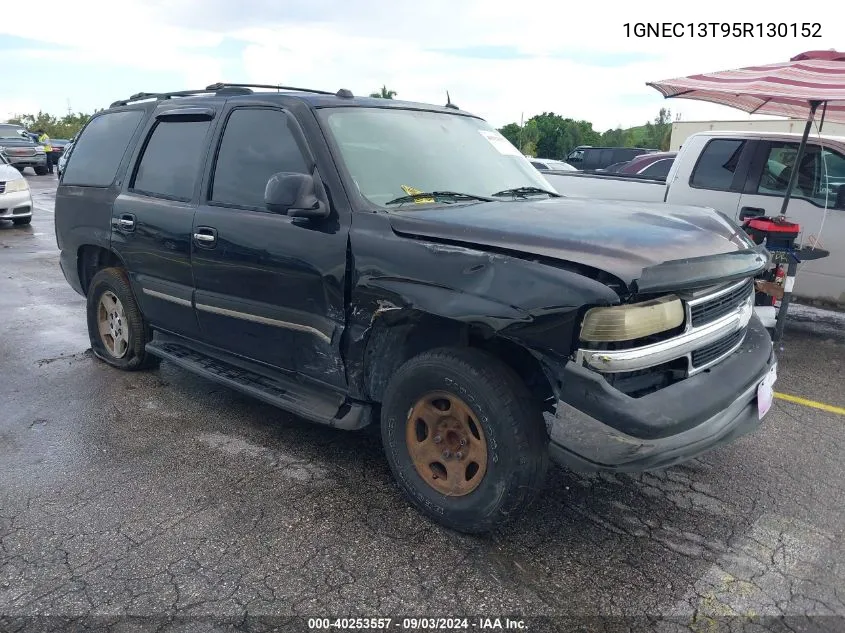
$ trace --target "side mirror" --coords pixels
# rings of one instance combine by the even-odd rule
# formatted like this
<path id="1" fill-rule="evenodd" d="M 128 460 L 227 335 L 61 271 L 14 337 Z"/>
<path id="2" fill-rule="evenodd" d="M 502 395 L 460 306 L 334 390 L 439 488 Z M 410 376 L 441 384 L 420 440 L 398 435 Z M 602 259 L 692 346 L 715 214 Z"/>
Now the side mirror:
<path id="1" fill-rule="evenodd" d="M 330 211 L 328 201 L 319 178 L 308 174 L 289 172 L 279 172 L 270 177 L 265 189 L 265 203 L 269 211 L 295 217 L 318 218 L 324 218 L 328 216 Z"/>
<path id="2" fill-rule="evenodd" d="M 837 187 L 837 192 L 834 207 L 834 209 L 845 210 L 845 184 L 844 184 Z"/>

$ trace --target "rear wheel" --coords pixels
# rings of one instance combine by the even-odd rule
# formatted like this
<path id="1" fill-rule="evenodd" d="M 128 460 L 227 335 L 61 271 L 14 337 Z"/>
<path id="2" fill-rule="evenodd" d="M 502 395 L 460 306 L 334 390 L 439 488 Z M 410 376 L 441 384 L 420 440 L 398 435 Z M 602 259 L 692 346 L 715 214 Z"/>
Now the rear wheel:
<path id="1" fill-rule="evenodd" d="M 13 218 L 13 224 L 17 226 L 23 225 L 27 225 L 31 224 L 32 216 L 28 216 L 30 217 L 17 218 Z"/>
<path id="2" fill-rule="evenodd" d="M 87 321 L 92 350 L 96 356 L 109 364 L 124 370 L 132 371 L 157 366 L 160 360 L 146 352 L 145 345 L 151 338 L 151 332 L 142 315 L 130 287 L 128 279 L 124 270 L 112 267 L 103 269 L 95 274 L 90 284 L 87 295 Z"/>
<path id="3" fill-rule="evenodd" d="M 548 465 L 548 441 L 541 412 L 522 383 L 512 370 L 493 356 L 471 349 L 442 349 L 422 354 L 406 362 L 394 376 L 387 388 L 382 406 L 382 437 L 387 459 L 401 489 L 419 510 L 436 521 L 459 531 L 471 533 L 484 532 L 518 516 L 528 508 L 541 489 Z"/>

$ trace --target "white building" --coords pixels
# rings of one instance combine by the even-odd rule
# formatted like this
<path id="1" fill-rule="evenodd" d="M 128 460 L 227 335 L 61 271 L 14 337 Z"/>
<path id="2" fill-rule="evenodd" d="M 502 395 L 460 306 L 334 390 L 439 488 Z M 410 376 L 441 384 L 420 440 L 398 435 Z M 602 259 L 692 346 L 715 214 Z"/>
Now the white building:
<path id="1" fill-rule="evenodd" d="M 670 151 L 677 151 L 686 139 L 694 133 L 708 131 L 751 131 L 802 134 L 807 121 L 796 119 L 745 119 L 747 120 L 724 121 L 679 121 L 673 123 L 670 147 Z M 839 136 L 845 136 L 845 124 L 824 121 L 822 131 L 824 135 Z M 815 125 L 811 130 L 811 135 L 819 135 Z M 819 118 L 817 115 L 816 125 Z"/>

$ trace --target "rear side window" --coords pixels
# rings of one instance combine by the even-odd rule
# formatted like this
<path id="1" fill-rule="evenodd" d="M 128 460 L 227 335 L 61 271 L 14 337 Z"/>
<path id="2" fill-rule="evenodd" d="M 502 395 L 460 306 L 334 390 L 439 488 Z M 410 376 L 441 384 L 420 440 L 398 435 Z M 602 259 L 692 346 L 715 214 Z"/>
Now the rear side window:
<path id="1" fill-rule="evenodd" d="M 280 172 L 307 173 L 306 161 L 296 141 L 287 124 L 287 118 L 283 112 L 271 109 L 247 108 L 232 111 L 225 128 L 216 161 L 210 200 L 219 204 L 239 207 L 264 208 L 264 194 L 267 183 L 274 174 Z"/>
<path id="2" fill-rule="evenodd" d="M 730 189 L 745 142 L 744 140 L 728 139 L 716 139 L 709 142 L 704 149 L 693 172 L 690 182 L 691 186 L 700 188 L 726 191 Z"/>
<path id="3" fill-rule="evenodd" d="M 211 121 L 162 121 L 156 124 L 140 159 L 131 188 L 141 193 L 189 202 L 192 197 L 199 175 L 200 166 L 205 156 L 205 139 Z"/>
<path id="4" fill-rule="evenodd" d="M 69 160 L 63 173 L 62 184 L 80 186 L 106 187 L 111 185 L 115 178 L 119 166 L 134 134 L 144 117 L 144 112 L 139 110 L 129 110 L 103 114 L 90 121 L 76 141 L 73 150 L 73 160 Z"/>
<path id="5" fill-rule="evenodd" d="M 673 159 L 663 159 L 656 161 L 644 169 L 641 173 L 643 175 L 652 178 L 665 180 L 667 177 L 673 163 Z"/>

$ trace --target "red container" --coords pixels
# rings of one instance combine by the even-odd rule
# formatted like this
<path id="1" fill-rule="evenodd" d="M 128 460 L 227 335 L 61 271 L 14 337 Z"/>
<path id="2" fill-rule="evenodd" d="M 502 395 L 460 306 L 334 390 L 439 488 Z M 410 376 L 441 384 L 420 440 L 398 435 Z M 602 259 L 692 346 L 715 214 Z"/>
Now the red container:
<path id="1" fill-rule="evenodd" d="M 756 244 L 764 244 L 768 248 L 779 249 L 792 249 L 800 231 L 800 224 L 763 217 L 748 219 L 742 226 Z"/>

